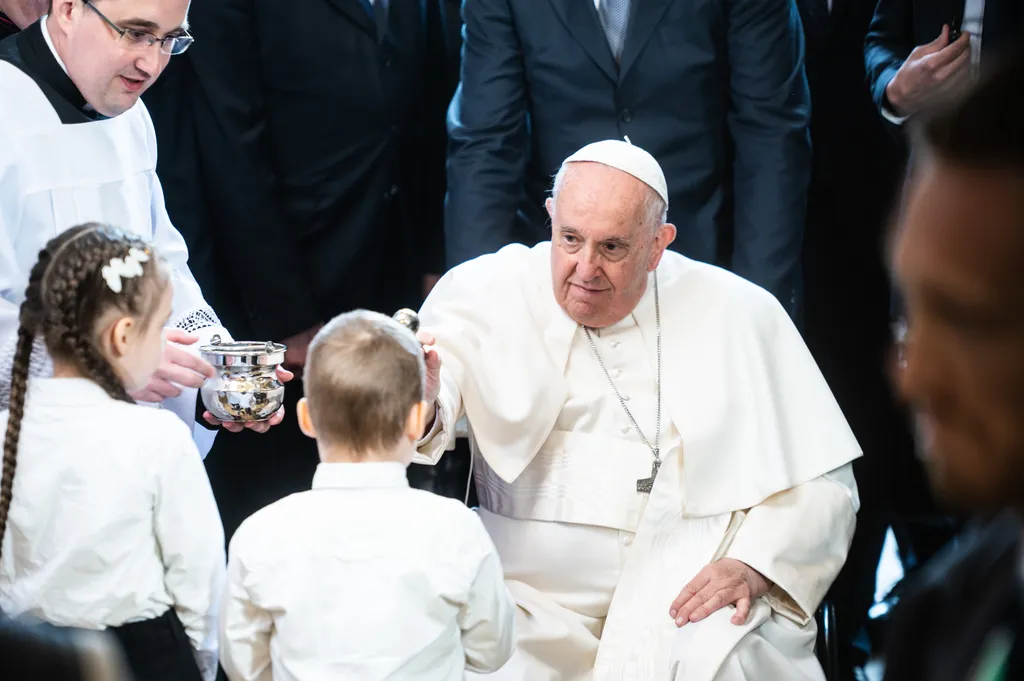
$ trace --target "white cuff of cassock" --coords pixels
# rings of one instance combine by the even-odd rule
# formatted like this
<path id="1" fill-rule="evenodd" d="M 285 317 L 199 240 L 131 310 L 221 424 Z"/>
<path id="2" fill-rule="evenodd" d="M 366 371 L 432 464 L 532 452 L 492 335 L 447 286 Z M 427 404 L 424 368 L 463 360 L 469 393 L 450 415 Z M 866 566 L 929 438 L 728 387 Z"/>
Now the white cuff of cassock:
<path id="1" fill-rule="evenodd" d="M 432 427 L 416 445 L 416 451 L 411 462 L 426 465 L 435 465 L 448 448 L 454 432 L 454 425 L 452 417 L 442 406 L 440 399 L 435 404 L 435 417 Z"/>

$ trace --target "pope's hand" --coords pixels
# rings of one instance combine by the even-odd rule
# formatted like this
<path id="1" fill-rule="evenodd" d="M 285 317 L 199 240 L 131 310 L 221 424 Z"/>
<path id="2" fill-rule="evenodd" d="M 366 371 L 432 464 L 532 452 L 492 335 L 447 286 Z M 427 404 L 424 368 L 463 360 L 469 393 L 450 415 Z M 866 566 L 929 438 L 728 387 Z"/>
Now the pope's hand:
<path id="1" fill-rule="evenodd" d="M 716 611 L 729 605 L 736 605 L 736 612 L 730 621 L 737 626 L 746 622 L 752 602 L 769 591 L 770 584 L 761 574 L 741 561 L 729 558 L 723 558 L 707 566 L 682 590 L 670 608 L 670 615 L 680 627 L 688 623 L 701 621 Z"/>
<path id="2" fill-rule="evenodd" d="M 427 404 L 432 405 L 436 402 L 440 389 L 440 374 L 441 360 L 436 350 L 431 347 L 435 342 L 435 338 L 430 334 L 421 331 L 416 336 L 423 346 L 424 352 L 424 358 L 426 366 L 426 375 L 424 391 L 424 400 Z"/>
<path id="3" fill-rule="evenodd" d="M 239 432 L 245 429 L 249 429 L 259 433 L 266 433 L 271 427 L 279 425 L 282 422 L 285 415 L 285 408 L 282 406 L 271 418 L 265 421 L 241 423 L 235 422 L 223 422 L 218 420 L 208 411 L 204 412 L 203 418 L 210 424 L 216 426 L 221 426 L 231 432 Z M 277 367 L 277 374 L 278 380 L 283 383 L 291 381 L 294 377 L 293 373 L 282 367 Z"/>
<path id="4" fill-rule="evenodd" d="M 215 370 L 208 362 L 184 349 L 182 346 L 195 344 L 199 338 L 178 329 L 170 329 L 165 332 L 165 345 L 161 361 L 156 371 L 151 378 L 147 386 L 139 390 L 130 392 L 130 396 L 137 401 L 159 403 L 167 399 L 177 397 L 183 392 L 181 386 L 199 389 L 207 379 L 215 375 Z"/>

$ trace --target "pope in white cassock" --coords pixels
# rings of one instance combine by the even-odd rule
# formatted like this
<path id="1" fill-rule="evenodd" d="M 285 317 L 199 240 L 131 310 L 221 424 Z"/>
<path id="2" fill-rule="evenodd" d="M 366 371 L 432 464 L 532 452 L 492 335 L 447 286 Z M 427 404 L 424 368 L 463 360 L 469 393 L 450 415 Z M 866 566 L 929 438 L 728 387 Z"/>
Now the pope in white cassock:
<path id="1" fill-rule="evenodd" d="M 814 652 L 814 612 L 843 564 L 851 541 L 859 502 L 850 462 L 860 456 L 859 446 L 804 344 L 783 309 L 769 293 L 721 269 L 666 251 L 676 232 L 666 219 L 668 193 L 662 169 L 648 153 L 623 141 L 605 141 L 586 146 L 563 163 L 547 206 L 552 222 L 552 241 L 529 248 L 517 244 L 458 266 L 444 276 L 421 309 L 422 340 L 427 348 L 428 398 L 436 412 L 420 446 L 417 462 L 434 463 L 452 444 L 459 417 L 467 416 L 482 518 L 499 551 L 509 588 L 518 606 L 518 651 L 494 681 L 646 681 L 823 680 Z"/>
<path id="2" fill-rule="evenodd" d="M 18 325 L 18 313 L 30 271 L 42 246 L 59 233 L 83 222 L 105 222 L 142 237 L 168 261 L 174 288 L 172 319 L 163 363 L 148 388 L 133 396 L 143 402 L 161 402 L 191 425 L 196 421 L 197 388 L 213 370 L 193 350 L 216 334 L 230 340 L 188 269 L 186 244 L 168 218 L 156 169 L 156 140 L 152 122 L 140 95 L 156 80 L 173 54 L 183 52 L 193 40 L 186 31 L 189 0 L 54 0 L 51 15 L 0 43 L 0 400 L 5 406 Z M 33 358 L 32 375 L 47 374 L 52 370 L 41 346 Z M 204 455 L 212 441 L 212 433 L 196 427 L 197 442 Z M 252 425 L 258 431 L 280 422 L 281 413 L 268 423 Z"/>

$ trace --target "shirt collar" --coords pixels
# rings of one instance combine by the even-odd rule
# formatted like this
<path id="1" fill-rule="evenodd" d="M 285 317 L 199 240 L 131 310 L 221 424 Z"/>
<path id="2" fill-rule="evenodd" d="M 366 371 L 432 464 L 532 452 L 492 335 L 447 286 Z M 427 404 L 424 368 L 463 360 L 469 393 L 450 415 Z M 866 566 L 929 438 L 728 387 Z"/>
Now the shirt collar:
<path id="1" fill-rule="evenodd" d="M 409 488 L 405 467 L 402 463 L 389 461 L 381 462 L 373 462 L 343 463 L 320 463 L 315 472 L 312 484 L 312 489 L 339 488 Z"/>
<path id="2" fill-rule="evenodd" d="M 51 36 L 48 25 L 48 15 L 44 15 L 40 20 L 40 25 L 45 42 L 57 63 L 66 75 L 68 72 L 67 67 L 59 55 L 56 49 Z"/>
<path id="3" fill-rule="evenodd" d="M 31 378 L 28 383 L 28 395 L 33 402 L 65 406 L 80 406 L 115 401 L 105 390 L 93 381 L 85 378 Z"/>
<path id="4" fill-rule="evenodd" d="M 70 76 L 66 65 L 59 55 L 54 45 L 47 21 L 49 15 L 44 15 L 39 21 L 44 40 L 58 66 L 60 67 L 70 82 Z M 100 119 L 107 118 L 98 114 L 92 106 L 85 101 L 77 87 L 72 84 L 76 93 L 83 103 L 80 108 L 92 117 Z"/>

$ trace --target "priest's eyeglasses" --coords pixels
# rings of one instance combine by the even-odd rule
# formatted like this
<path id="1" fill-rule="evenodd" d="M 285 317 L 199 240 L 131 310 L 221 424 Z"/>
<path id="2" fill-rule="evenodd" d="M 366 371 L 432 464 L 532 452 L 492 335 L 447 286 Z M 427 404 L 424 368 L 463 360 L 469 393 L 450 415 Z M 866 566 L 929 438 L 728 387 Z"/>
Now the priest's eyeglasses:
<path id="1" fill-rule="evenodd" d="M 137 29 L 127 28 L 121 28 L 98 10 L 90 0 L 83 0 L 84 4 L 98 16 L 116 33 L 121 44 L 131 50 L 141 50 L 151 48 L 154 44 L 159 43 L 161 53 L 171 56 L 179 55 L 186 51 L 194 41 L 193 37 L 186 32 L 179 34 L 159 38 L 148 32 Z"/>

